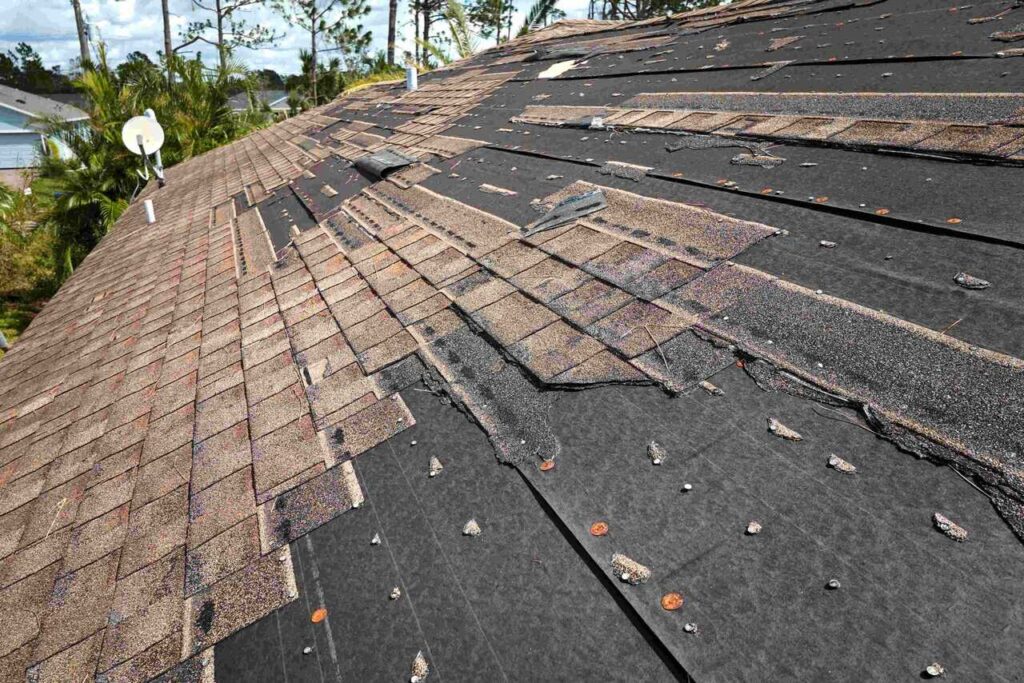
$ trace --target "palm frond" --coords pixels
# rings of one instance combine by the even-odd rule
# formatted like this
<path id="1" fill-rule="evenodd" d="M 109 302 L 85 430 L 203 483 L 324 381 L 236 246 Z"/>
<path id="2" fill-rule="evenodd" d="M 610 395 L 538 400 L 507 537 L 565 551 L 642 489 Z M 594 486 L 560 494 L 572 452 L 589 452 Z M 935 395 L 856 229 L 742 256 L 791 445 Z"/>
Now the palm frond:
<path id="1" fill-rule="evenodd" d="M 473 55 L 477 48 L 477 41 L 471 29 L 465 8 L 459 0 L 447 0 L 443 14 L 456 52 L 459 58 L 466 58 Z"/>
<path id="2" fill-rule="evenodd" d="M 556 9 L 558 0 L 536 0 L 536 2 L 531 6 L 524 19 L 524 22 L 516 36 L 522 36 L 544 25 L 549 17 Z"/>
<path id="3" fill-rule="evenodd" d="M 444 65 L 449 64 L 454 60 L 449 56 L 436 45 L 434 43 L 417 38 L 416 43 L 424 50 Z"/>

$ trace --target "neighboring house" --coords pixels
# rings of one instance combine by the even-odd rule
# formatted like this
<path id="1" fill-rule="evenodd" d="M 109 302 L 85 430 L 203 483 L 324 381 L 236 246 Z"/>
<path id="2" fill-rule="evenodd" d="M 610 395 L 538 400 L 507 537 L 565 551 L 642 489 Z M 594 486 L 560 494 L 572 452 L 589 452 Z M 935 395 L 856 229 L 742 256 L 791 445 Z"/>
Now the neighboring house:
<path id="1" fill-rule="evenodd" d="M 25 169 L 36 165 L 41 154 L 45 152 L 42 118 L 59 117 L 69 122 L 84 121 L 88 119 L 88 114 L 77 107 L 0 84 L 0 170 Z M 58 141 L 50 139 L 60 150 L 61 146 Z M 66 149 L 62 149 L 61 154 L 68 153 Z"/>
<path id="2" fill-rule="evenodd" d="M 289 109 L 287 101 L 288 96 L 288 92 L 283 90 L 263 90 L 257 91 L 256 96 L 258 101 L 266 104 L 275 114 L 279 113 L 287 115 Z M 236 94 L 229 99 L 229 103 L 233 111 L 240 112 L 248 109 L 249 105 L 248 93 L 242 92 Z"/>

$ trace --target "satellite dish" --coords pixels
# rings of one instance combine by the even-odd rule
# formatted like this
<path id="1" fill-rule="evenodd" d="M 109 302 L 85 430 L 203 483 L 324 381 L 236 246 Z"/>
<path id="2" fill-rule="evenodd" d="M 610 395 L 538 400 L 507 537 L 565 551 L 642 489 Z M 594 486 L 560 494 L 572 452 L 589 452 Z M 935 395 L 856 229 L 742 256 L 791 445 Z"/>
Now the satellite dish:
<path id="1" fill-rule="evenodd" d="M 122 140 L 125 146 L 133 153 L 139 155 L 156 153 L 161 147 L 164 142 L 164 132 L 161 126 L 155 119 L 144 116 L 135 116 L 127 121 L 122 128 Z M 140 148 L 140 138 L 142 144 Z"/>

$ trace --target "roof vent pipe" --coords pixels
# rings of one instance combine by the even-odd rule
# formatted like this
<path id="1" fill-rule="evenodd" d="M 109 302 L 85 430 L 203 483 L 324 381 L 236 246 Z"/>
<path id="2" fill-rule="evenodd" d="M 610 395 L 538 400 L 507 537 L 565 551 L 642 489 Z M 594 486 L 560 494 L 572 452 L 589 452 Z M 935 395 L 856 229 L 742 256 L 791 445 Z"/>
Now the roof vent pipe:
<path id="1" fill-rule="evenodd" d="M 407 91 L 414 91 L 418 88 L 417 79 L 417 71 L 415 65 L 406 65 L 406 87 Z"/>

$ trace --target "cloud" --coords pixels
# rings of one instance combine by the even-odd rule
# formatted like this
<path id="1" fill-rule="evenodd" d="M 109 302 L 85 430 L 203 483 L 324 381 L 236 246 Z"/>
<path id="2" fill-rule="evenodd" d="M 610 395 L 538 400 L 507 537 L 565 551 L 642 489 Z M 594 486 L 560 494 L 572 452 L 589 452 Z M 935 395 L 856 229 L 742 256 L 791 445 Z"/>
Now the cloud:
<path id="1" fill-rule="evenodd" d="M 18 3 L 14 9 L 0 13 L 0 51 L 11 50 L 18 42 L 27 42 L 34 47 L 48 66 L 58 66 L 67 69 L 79 52 L 72 7 L 67 0 L 34 0 Z M 130 52 L 139 51 L 153 56 L 163 48 L 163 32 L 160 5 L 156 0 L 82 0 L 83 11 L 90 25 L 92 41 L 104 40 L 111 63 L 120 63 Z M 243 14 L 247 22 L 273 28 L 281 37 L 274 45 L 257 49 L 239 49 L 236 56 L 251 68 L 271 68 L 283 74 L 294 73 L 299 67 L 299 49 L 308 49 L 309 37 L 304 31 L 291 25 L 267 6 L 261 6 Z M 362 22 L 372 32 L 371 52 L 386 49 L 388 3 L 383 0 L 370 0 L 371 12 Z M 171 0 L 172 32 L 176 45 L 181 31 L 192 21 L 200 20 L 205 14 L 194 8 L 190 0 Z M 407 2 L 400 2 L 398 22 L 398 52 L 413 50 L 413 25 Z M 589 0 L 561 0 L 559 6 L 570 18 L 586 16 Z M 516 28 L 533 0 L 515 0 L 516 11 L 513 24 Z M 214 58 L 212 47 L 204 44 L 199 51 L 209 60 Z M 486 47 L 494 42 L 481 41 L 481 47 Z"/>

